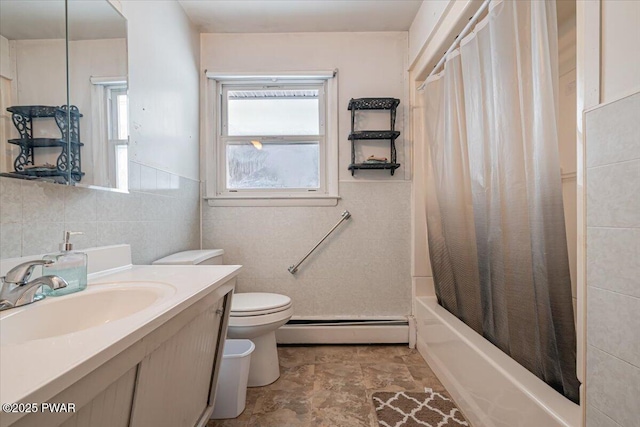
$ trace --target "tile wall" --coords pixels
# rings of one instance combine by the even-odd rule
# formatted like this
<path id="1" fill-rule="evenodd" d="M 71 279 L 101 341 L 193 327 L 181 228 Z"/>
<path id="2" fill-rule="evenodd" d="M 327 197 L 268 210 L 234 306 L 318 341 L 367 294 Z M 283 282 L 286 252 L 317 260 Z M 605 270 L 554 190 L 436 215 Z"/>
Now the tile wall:
<path id="1" fill-rule="evenodd" d="M 243 264 L 237 286 L 237 292 L 272 292 L 285 294 L 292 298 L 295 316 L 343 317 L 366 316 L 403 316 L 411 313 L 410 202 L 411 182 L 378 181 L 374 182 L 340 183 L 340 200 L 337 207 L 209 207 L 203 206 L 203 248 L 220 248 L 225 250 L 225 264 Z M 352 218 L 342 224 L 301 266 L 298 273 L 291 275 L 287 269 L 304 255 L 337 223 L 346 208 L 351 212 Z"/>
<path id="2" fill-rule="evenodd" d="M 161 257 L 177 251 L 200 248 L 199 182 L 130 161 L 130 193 L 125 193 L 4 178 L 0 178 L 0 258 L 10 258 L 57 251 L 64 230 L 81 231 L 85 234 L 74 238 L 76 249 L 124 243 L 132 245 L 133 264 L 148 264 Z"/>
<path id="3" fill-rule="evenodd" d="M 586 380 L 587 400 L 587 427 L 636 427 L 640 416 L 638 401 L 640 394 L 640 99 L 640 92 L 612 103 L 606 104 L 586 114 L 587 180 L 587 376 Z"/>

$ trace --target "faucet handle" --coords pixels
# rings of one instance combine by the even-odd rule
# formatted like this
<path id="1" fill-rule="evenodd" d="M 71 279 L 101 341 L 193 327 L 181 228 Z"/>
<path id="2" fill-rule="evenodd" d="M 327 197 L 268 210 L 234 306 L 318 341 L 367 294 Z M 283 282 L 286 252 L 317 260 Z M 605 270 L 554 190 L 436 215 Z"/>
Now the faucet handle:
<path id="1" fill-rule="evenodd" d="M 54 262 L 50 260 L 32 260 L 18 265 L 7 272 L 6 276 L 2 278 L 3 282 L 13 284 L 22 285 L 28 282 L 33 270 L 36 266 L 43 265 L 49 265 Z"/>

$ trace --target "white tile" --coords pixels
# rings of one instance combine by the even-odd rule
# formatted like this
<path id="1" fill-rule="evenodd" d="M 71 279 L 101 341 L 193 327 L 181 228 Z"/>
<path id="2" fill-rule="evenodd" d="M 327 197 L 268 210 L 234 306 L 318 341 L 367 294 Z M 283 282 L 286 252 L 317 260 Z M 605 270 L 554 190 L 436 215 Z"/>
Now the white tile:
<path id="1" fill-rule="evenodd" d="M 409 314 L 411 307 L 410 244 L 410 183 L 341 183 L 341 201 L 338 207 L 308 208 L 263 208 L 203 207 L 203 246 L 225 249 L 225 263 L 242 263 L 245 267 L 241 275 L 246 287 L 256 290 L 267 288 L 284 292 L 293 286 L 296 303 L 295 313 L 302 316 L 319 315 L 377 315 L 381 314 L 402 315 Z M 341 225 L 301 266 L 295 276 L 288 273 L 287 268 L 298 261 L 339 219 L 343 209 L 350 209 L 353 217 Z"/>
<path id="2" fill-rule="evenodd" d="M 22 233 L 23 223 L 0 223 L 0 258 L 13 258 L 22 256 Z"/>
<path id="3" fill-rule="evenodd" d="M 192 198 L 200 198 L 200 182 L 198 181 L 183 177 L 180 177 L 180 186 L 181 190 L 180 195 L 181 197 Z"/>
<path id="4" fill-rule="evenodd" d="M 156 254 L 155 229 L 152 222 L 146 222 L 139 221 L 135 222 L 97 222 L 97 238 L 98 246 L 118 244 L 130 244 L 132 249 L 132 259 L 134 264 L 144 265 L 149 264 L 157 258 Z"/>
<path id="5" fill-rule="evenodd" d="M 96 234 L 97 246 L 103 246 L 121 244 L 127 244 L 131 243 L 131 237 L 129 233 L 131 223 L 123 221 L 98 221 L 96 224 Z"/>
<path id="6" fill-rule="evenodd" d="M 640 228 L 629 229 L 625 228 L 602 228 L 588 227 L 587 232 L 587 285 L 607 289 L 628 295 L 640 297 Z"/>
<path id="7" fill-rule="evenodd" d="M 141 186 L 141 166 L 138 162 L 129 161 L 129 179 L 128 183 L 129 187 L 129 190 L 140 190 Z"/>
<path id="8" fill-rule="evenodd" d="M 586 129 L 586 157 L 587 167 L 601 166 L 612 163 L 635 159 L 640 159 L 640 92 L 586 113 L 585 121 Z"/>
<path id="9" fill-rule="evenodd" d="M 22 236 L 22 256 L 39 254 L 54 253 L 59 251 L 59 244 L 63 241 L 64 223 L 60 222 L 32 222 L 34 223 L 24 224 Z"/>
<path id="10" fill-rule="evenodd" d="M 148 193 L 139 193 L 135 196 L 138 198 L 139 208 L 142 214 L 138 219 L 146 221 L 156 221 L 167 220 L 170 218 L 171 210 L 171 203 L 173 203 L 173 199 L 158 194 Z"/>
<path id="11" fill-rule="evenodd" d="M 157 186 L 157 170 L 154 168 L 145 165 L 141 165 L 141 170 L 140 191 L 152 191 L 156 190 Z"/>
<path id="12" fill-rule="evenodd" d="M 156 188 L 159 190 L 167 190 L 171 189 L 171 174 L 167 172 L 158 170 L 157 172 L 156 179 Z"/>
<path id="13" fill-rule="evenodd" d="M 587 226 L 606 227 L 640 227 L 640 159 L 627 162 L 587 169 Z"/>
<path id="14" fill-rule="evenodd" d="M 132 221 L 144 219 L 145 213 L 142 208 L 141 193 L 130 193 L 130 194 L 108 191 L 99 191 L 97 194 L 97 221 Z"/>
<path id="15" fill-rule="evenodd" d="M 23 181 L 4 177 L 0 177 L 0 223 L 21 223 L 23 218 L 22 197 L 22 182 Z"/>
<path id="16" fill-rule="evenodd" d="M 67 188 L 63 185 L 39 182 L 24 182 L 22 187 L 23 193 L 23 220 L 25 223 L 32 222 L 60 222 L 64 221 L 64 199 Z"/>
<path id="17" fill-rule="evenodd" d="M 612 355 L 630 363 L 640 368 L 640 298 L 632 297 L 601 289 L 588 287 L 587 294 L 588 303 L 587 310 L 587 343 L 601 349 Z"/>
<path id="18" fill-rule="evenodd" d="M 608 354 L 588 344 L 587 353 L 587 375 L 586 379 L 587 389 L 587 405 L 591 405 L 619 424 L 625 427 L 636 426 L 640 415 L 640 405 L 638 405 L 638 396 L 640 396 L 640 369 Z"/>
<path id="19" fill-rule="evenodd" d="M 600 411 L 589 405 L 587 406 L 586 421 L 586 427 L 622 427 L 617 423 Z"/>
<path id="20" fill-rule="evenodd" d="M 86 188 L 70 186 L 66 188 L 65 196 L 64 217 L 65 221 L 80 221 L 84 222 L 97 220 L 97 192 L 102 190 L 95 190 Z"/>

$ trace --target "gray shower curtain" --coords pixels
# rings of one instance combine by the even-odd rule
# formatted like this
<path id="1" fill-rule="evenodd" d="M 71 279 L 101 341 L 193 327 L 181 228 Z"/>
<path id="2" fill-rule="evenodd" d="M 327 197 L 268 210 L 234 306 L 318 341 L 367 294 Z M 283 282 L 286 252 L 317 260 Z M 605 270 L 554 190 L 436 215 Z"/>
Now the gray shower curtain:
<path id="1" fill-rule="evenodd" d="M 492 1 L 488 15 L 447 59 L 443 72 L 429 79 L 425 89 L 425 131 L 427 142 L 427 221 L 429 249 L 439 303 L 522 365 L 575 403 L 579 401 L 579 383 L 576 376 L 576 340 L 564 221 L 557 130 L 557 35 L 555 2 L 508 1 Z"/>

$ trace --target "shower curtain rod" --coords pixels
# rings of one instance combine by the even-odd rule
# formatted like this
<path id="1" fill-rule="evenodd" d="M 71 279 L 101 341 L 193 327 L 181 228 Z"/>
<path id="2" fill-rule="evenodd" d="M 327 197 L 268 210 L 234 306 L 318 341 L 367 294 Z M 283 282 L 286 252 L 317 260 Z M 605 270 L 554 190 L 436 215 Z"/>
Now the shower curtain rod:
<path id="1" fill-rule="evenodd" d="M 434 67 L 428 76 L 423 83 L 419 86 L 417 90 L 420 91 L 424 89 L 426 85 L 427 80 L 439 70 L 441 66 L 445 63 L 447 56 L 457 48 L 460 42 L 470 31 L 474 25 L 475 25 L 482 14 L 488 7 L 491 1 L 492 0 L 484 0 L 482 4 L 463 29 L 456 37 L 452 44 L 440 60 Z"/>

